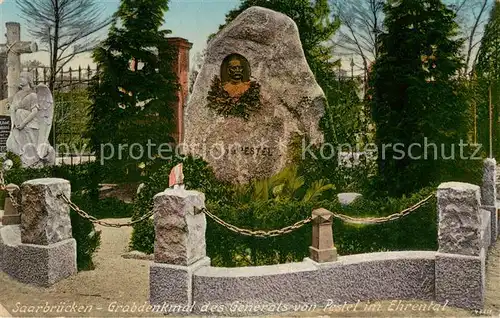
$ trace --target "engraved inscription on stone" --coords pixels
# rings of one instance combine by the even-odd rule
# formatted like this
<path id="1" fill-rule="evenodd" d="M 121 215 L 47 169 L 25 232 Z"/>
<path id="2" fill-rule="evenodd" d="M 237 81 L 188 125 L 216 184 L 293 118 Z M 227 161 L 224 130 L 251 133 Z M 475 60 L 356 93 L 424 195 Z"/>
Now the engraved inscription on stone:
<path id="1" fill-rule="evenodd" d="M 0 153 L 5 153 L 7 152 L 6 145 L 11 129 L 11 121 L 10 116 L 0 116 Z"/>
<path id="2" fill-rule="evenodd" d="M 227 153 L 231 155 L 235 155 L 256 156 L 267 156 L 271 157 L 276 154 L 274 149 L 267 147 L 254 147 L 242 146 L 240 147 L 229 147 L 226 151 Z"/>

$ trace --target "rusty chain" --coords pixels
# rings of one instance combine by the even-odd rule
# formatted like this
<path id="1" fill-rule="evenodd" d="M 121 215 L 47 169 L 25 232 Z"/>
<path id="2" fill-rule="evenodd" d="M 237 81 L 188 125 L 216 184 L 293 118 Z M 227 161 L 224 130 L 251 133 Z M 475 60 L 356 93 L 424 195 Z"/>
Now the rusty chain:
<path id="1" fill-rule="evenodd" d="M 300 228 L 306 224 L 312 222 L 312 217 L 299 221 L 292 225 L 278 230 L 270 230 L 270 231 L 241 229 L 224 221 L 204 208 L 201 210 L 214 221 L 217 223 L 233 232 L 247 236 L 264 237 L 273 237 L 289 233 Z M 365 218 L 357 218 L 334 212 L 331 212 L 333 216 L 347 223 L 356 224 L 378 224 L 393 221 L 408 215 L 422 206 L 430 200 L 435 195 L 433 193 L 414 205 L 402 211 L 383 217 L 379 217 L 375 218 L 371 217 Z"/>
<path id="2" fill-rule="evenodd" d="M 233 232 L 247 236 L 262 237 L 260 238 L 275 237 L 289 233 L 301 228 L 312 221 L 312 217 L 309 217 L 284 228 L 273 230 L 255 230 L 243 229 L 226 222 L 209 211 L 205 207 L 201 211 L 209 217 L 215 222 Z M 378 224 L 393 221 L 408 215 L 428 202 L 435 194 L 433 193 L 414 205 L 402 211 L 383 217 L 368 217 L 362 218 L 354 217 L 334 212 L 332 212 L 333 216 L 347 223 L 356 224 Z M 124 223 L 111 223 L 100 220 L 90 215 L 81 209 L 75 204 L 64 194 L 56 195 L 62 198 L 77 214 L 93 223 L 98 224 L 102 226 L 118 228 L 128 226 L 132 226 L 145 220 L 154 215 L 153 209 L 140 218 L 136 220 Z M 19 204 L 10 191 L 6 191 L 11 199 L 13 206 L 17 211 Z M 2 172 L 0 172 L 0 189 L 4 190 L 6 189 Z"/>
<path id="3" fill-rule="evenodd" d="M 17 214 L 21 213 L 20 212 L 19 209 L 20 205 L 18 201 L 18 198 L 15 197 L 12 192 L 8 190 L 5 184 L 5 182 L 3 170 L 0 170 L 0 190 L 5 191 L 9 197 L 11 201 L 11 203 Z"/>
<path id="4" fill-rule="evenodd" d="M 428 196 L 414 205 L 402 211 L 387 216 L 381 217 L 374 217 L 358 218 L 345 215 L 334 212 L 332 212 L 335 217 L 347 223 L 356 224 L 362 224 L 366 225 L 373 224 L 378 224 L 396 220 L 400 218 L 405 217 L 425 204 L 436 194 L 433 193 Z"/>
<path id="5" fill-rule="evenodd" d="M 81 209 L 69 199 L 66 195 L 61 193 L 57 196 L 62 198 L 77 214 L 93 223 L 99 224 L 99 225 L 107 227 L 119 228 L 128 226 L 132 226 L 137 223 L 141 222 L 151 217 L 154 213 L 154 211 L 150 211 L 137 220 L 131 221 L 124 223 L 111 223 L 99 220 L 95 217 L 90 215 Z"/>
<path id="6" fill-rule="evenodd" d="M 228 223 L 224 221 L 209 211 L 205 208 L 203 208 L 202 211 L 213 220 L 217 223 L 228 229 L 232 231 L 246 236 L 263 237 L 267 238 L 268 237 L 273 237 L 289 233 L 302 227 L 312 221 L 312 216 L 297 222 L 292 225 L 282 228 L 283 229 L 265 231 L 263 230 L 254 230 L 254 231 L 246 229 L 242 229 Z"/>

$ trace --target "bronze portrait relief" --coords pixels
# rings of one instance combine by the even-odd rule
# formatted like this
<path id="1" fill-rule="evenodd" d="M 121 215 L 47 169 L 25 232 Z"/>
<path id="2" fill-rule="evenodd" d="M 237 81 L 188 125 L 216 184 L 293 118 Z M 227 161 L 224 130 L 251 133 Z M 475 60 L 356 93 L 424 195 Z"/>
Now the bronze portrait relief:
<path id="1" fill-rule="evenodd" d="M 207 97 L 208 107 L 225 117 L 232 116 L 241 117 L 247 120 L 251 113 L 260 109 L 260 85 L 255 81 L 251 81 L 251 71 L 250 64 L 245 57 L 237 53 L 233 53 L 225 57 L 221 63 L 220 74 L 220 78 L 215 75 L 209 92 Z"/>
<path id="2" fill-rule="evenodd" d="M 250 67 L 248 61 L 242 56 L 238 54 L 231 54 L 224 59 L 221 66 L 221 80 L 225 91 L 232 97 L 238 97 L 247 91 L 250 87 Z"/>

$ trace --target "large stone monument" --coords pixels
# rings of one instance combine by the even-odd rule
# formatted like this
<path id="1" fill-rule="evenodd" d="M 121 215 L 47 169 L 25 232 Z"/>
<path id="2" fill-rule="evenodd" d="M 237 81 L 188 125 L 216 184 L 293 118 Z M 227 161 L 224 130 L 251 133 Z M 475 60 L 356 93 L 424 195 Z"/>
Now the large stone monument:
<path id="1" fill-rule="evenodd" d="M 23 166 L 33 168 L 48 165 L 53 165 L 55 162 L 55 151 L 48 141 L 49 135 L 51 129 L 54 111 L 53 104 L 53 98 L 51 93 L 47 86 L 41 84 L 35 87 L 32 80 L 30 73 L 23 72 L 20 77 L 19 84 L 19 91 L 15 94 L 9 107 L 12 124 L 11 131 L 7 141 L 7 150 L 12 152 L 20 156 Z"/>
<path id="2" fill-rule="evenodd" d="M 192 95 L 186 109 L 184 152 L 202 157 L 213 167 L 218 178 L 233 182 L 244 182 L 257 178 L 268 177 L 282 170 L 292 159 L 302 145 L 302 138 L 308 144 L 320 144 L 324 139 L 319 127 L 319 122 L 324 113 L 325 101 L 324 94 L 308 65 L 302 48 L 297 27 L 293 20 L 283 14 L 259 7 L 251 7 L 241 14 L 213 38 L 208 46 L 205 60 L 195 83 Z"/>

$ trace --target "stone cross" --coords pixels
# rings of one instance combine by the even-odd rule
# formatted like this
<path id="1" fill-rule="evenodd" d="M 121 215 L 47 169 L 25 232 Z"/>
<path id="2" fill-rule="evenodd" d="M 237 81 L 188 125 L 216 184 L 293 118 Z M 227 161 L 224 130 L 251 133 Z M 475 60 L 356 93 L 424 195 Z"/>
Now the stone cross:
<path id="1" fill-rule="evenodd" d="M 7 22 L 6 25 L 7 34 L 6 32 L 7 43 L 0 45 L 0 55 L 7 54 L 7 68 L 8 98 L 12 98 L 18 90 L 18 84 L 21 71 L 21 54 L 29 53 L 33 53 L 38 50 L 37 43 L 21 41 L 20 36 L 20 24 L 13 22 Z"/>

